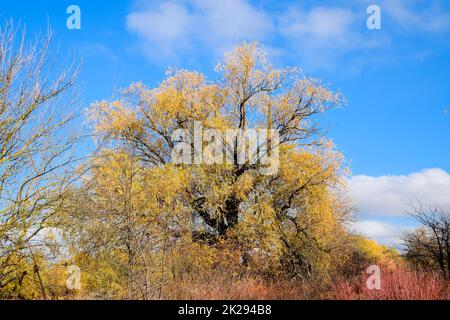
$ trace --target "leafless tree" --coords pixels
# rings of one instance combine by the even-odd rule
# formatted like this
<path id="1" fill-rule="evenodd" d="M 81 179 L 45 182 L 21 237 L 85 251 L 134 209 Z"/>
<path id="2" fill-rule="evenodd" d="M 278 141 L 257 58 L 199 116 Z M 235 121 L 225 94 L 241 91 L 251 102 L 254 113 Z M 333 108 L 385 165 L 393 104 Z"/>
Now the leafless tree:
<path id="1" fill-rule="evenodd" d="M 431 270 L 439 270 L 446 279 L 450 278 L 450 216 L 449 212 L 438 208 L 427 209 L 420 205 L 414 209 L 411 214 L 421 225 L 418 229 L 405 235 L 404 239 L 406 250 L 406 256 L 410 261 L 419 266 Z"/>
<path id="2" fill-rule="evenodd" d="M 71 181 L 68 166 L 74 159 L 68 153 L 77 141 L 77 137 L 69 133 L 67 128 L 73 117 L 69 111 L 74 105 L 73 86 L 78 67 L 75 63 L 63 64 L 53 55 L 52 36 L 50 31 L 43 35 L 37 35 L 34 41 L 28 41 L 28 36 L 11 22 L 7 22 L 0 29 L 0 290 L 11 284 L 21 285 L 27 273 L 24 269 L 24 265 L 31 265 L 31 275 L 41 283 L 37 286 L 43 288 L 38 266 L 35 261 L 35 253 L 41 251 L 46 243 L 44 234 L 51 229 L 52 215 L 63 205 L 64 193 Z M 45 292 L 42 288 L 42 297 L 45 298 Z"/>

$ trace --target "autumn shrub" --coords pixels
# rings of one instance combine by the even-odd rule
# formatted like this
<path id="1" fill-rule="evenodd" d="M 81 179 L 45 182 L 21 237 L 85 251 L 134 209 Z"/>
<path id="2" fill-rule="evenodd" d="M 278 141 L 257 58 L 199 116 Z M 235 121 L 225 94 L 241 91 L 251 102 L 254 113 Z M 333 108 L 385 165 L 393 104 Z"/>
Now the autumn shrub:
<path id="1" fill-rule="evenodd" d="M 413 271 L 403 266 L 395 267 L 381 267 L 381 289 L 370 289 L 367 285 L 368 275 L 364 273 L 352 278 L 340 278 L 333 284 L 325 295 L 326 298 L 344 300 L 432 300 L 443 299 L 445 300 L 450 298 L 450 282 L 443 279 L 439 274 L 430 272 Z"/>

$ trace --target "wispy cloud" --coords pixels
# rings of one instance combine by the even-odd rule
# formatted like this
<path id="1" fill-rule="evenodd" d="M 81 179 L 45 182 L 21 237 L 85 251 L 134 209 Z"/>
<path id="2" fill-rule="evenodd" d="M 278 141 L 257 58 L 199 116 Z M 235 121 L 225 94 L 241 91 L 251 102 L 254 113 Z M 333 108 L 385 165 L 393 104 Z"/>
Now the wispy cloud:
<path id="1" fill-rule="evenodd" d="M 445 9 L 441 1 L 406 0 L 389 0 L 383 2 L 382 5 L 383 9 L 402 27 L 408 30 L 417 30 L 430 33 L 435 33 L 450 32 L 450 14 Z"/>
<path id="2" fill-rule="evenodd" d="M 92 43 L 88 43 L 81 46 L 80 49 L 83 56 L 100 56 L 107 59 L 114 61 L 119 61 L 120 59 L 119 58 L 109 47 L 102 43 L 98 42 L 94 42 Z"/>
<path id="3" fill-rule="evenodd" d="M 303 10 L 297 7 L 293 7 L 287 13 L 280 18 L 279 22 L 279 32 L 287 37 L 291 37 L 295 39 L 299 39 L 304 38 L 313 43 L 328 46 L 336 46 L 349 45 L 350 40 L 357 35 L 355 24 L 357 20 L 353 11 L 349 9 L 326 7 L 318 7 L 311 10 Z"/>
<path id="4" fill-rule="evenodd" d="M 383 35 L 367 32 L 365 25 L 366 16 L 365 11 L 358 10 L 352 7 L 326 6 L 307 8 L 301 7 L 298 5 L 292 7 L 285 13 L 278 18 L 277 29 L 279 36 L 283 38 L 290 52 L 296 52 L 302 63 L 313 69 L 334 69 L 339 63 L 347 65 L 347 56 L 356 52 L 363 53 L 364 60 L 370 60 L 368 51 L 385 46 L 389 43 L 389 39 Z M 362 60 L 353 56 L 352 68 L 357 65 L 361 64 Z"/>
<path id="5" fill-rule="evenodd" d="M 150 59 L 165 57 L 171 59 L 180 54 L 187 54 L 201 50 L 212 50 L 218 52 L 232 45 L 237 41 L 250 40 L 263 41 L 273 30 L 272 20 L 265 12 L 256 8 L 245 0 L 229 0 L 225 1 L 201 0 L 186 1 L 182 0 L 172 0 L 170 1 L 157 1 L 144 4 L 127 16 L 127 29 L 139 36 L 142 41 L 142 47 Z"/>
<path id="6" fill-rule="evenodd" d="M 273 9 L 270 1 L 259 3 L 248 0 L 229 0 L 225 1 L 209 0 L 157 0 L 155 1 L 138 1 L 126 19 L 127 29 L 139 38 L 139 46 L 150 60 L 160 60 L 188 59 L 195 57 L 202 59 L 207 55 L 216 59 L 219 54 L 237 42 L 247 40 L 261 42 L 273 52 L 292 60 L 296 59 L 312 68 L 328 68 L 343 64 L 353 68 L 379 61 L 391 61 L 386 55 L 399 58 L 401 54 L 389 51 L 395 44 L 395 36 L 400 33 L 415 36 L 418 30 L 434 34 L 450 30 L 450 13 L 441 0 L 433 3 L 421 0 L 383 0 L 380 4 L 383 22 L 386 18 L 390 23 L 383 23 L 384 29 L 380 31 L 368 31 L 366 27 L 366 8 L 372 1 L 320 1 L 320 5 L 315 6 L 306 2 L 292 3 Z M 414 57 L 415 53 L 407 49 L 407 53 Z"/>

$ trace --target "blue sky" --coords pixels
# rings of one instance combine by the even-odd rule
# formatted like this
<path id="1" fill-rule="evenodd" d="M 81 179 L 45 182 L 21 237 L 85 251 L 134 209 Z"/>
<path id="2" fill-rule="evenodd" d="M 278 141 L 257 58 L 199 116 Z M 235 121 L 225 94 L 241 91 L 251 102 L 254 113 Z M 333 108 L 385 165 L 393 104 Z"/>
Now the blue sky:
<path id="1" fill-rule="evenodd" d="M 385 244 L 396 244 L 399 233 L 415 224 L 404 214 L 413 199 L 422 199 L 426 204 L 448 205 L 450 201 L 450 118 L 443 112 L 450 107 L 450 2 L 418 0 L 329 1 L 173 0 L 168 1 L 40 0 L 2 0 L 0 15 L 1 19 L 12 18 L 26 26 L 29 35 L 46 28 L 49 21 L 60 44 L 60 54 L 64 56 L 81 56 L 85 62 L 80 76 L 83 86 L 83 104 L 88 105 L 94 100 L 110 97 L 115 89 L 127 86 L 133 81 L 142 81 L 150 86 L 160 83 L 168 66 L 199 70 L 214 79 L 213 68 L 222 53 L 243 40 L 258 41 L 265 47 L 275 65 L 300 66 L 306 74 L 323 80 L 344 94 L 348 101 L 347 105 L 323 116 L 321 122 L 331 130 L 329 135 L 345 155 L 354 175 L 349 180 L 349 188 L 358 210 L 357 229 Z M 366 26 L 366 9 L 371 3 L 381 7 L 382 30 L 368 30 Z M 73 3 L 81 8 L 81 30 L 69 30 L 66 26 L 66 8 Z"/>

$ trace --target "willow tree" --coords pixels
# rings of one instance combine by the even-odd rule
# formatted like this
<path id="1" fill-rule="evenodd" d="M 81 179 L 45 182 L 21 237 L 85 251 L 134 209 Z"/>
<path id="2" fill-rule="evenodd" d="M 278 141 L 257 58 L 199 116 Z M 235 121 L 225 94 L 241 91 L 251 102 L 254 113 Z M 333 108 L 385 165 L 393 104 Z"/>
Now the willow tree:
<path id="1" fill-rule="evenodd" d="M 341 103 L 341 95 L 330 90 L 319 81 L 304 76 L 295 68 L 276 69 L 272 66 L 258 45 L 245 43 L 234 48 L 215 69 L 219 75 L 217 81 L 209 81 L 203 74 L 184 70 L 172 70 L 157 88 L 149 88 L 141 83 L 133 84 L 112 101 L 103 101 L 93 104 L 89 113 L 97 133 L 113 148 L 128 149 L 140 160 L 141 166 L 152 170 L 176 167 L 188 172 L 189 180 L 184 191 L 183 207 L 192 215 L 191 240 L 212 244 L 222 241 L 231 243 L 242 252 L 242 264 L 262 263 L 270 269 L 286 270 L 295 275 L 306 276 L 313 271 L 332 268 L 332 253 L 338 249 L 345 233 L 342 223 L 348 211 L 346 206 L 339 196 L 342 175 L 341 156 L 322 135 L 316 116 Z M 243 131 L 254 128 L 276 130 L 278 138 L 268 142 L 265 153 L 278 155 L 279 165 L 271 174 L 264 173 L 269 163 L 261 161 L 262 153 L 258 152 L 255 161 L 238 161 L 237 148 L 225 149 L 233 160 L 208 164 L 207 140 L 213 141 L 204 134 L 202 138 L 203 162 L 196 161 L 194 153 L 190 163 L 175 163 L 172 156 L 174 148 L 182 141 L 195 145 L 195 127 L 200 126 L 206 129 L 214 129 L 223 134 L 215 139 L 226 140 L 225 132 L 228 128 Z M 161 188 L 170 182 L 163 179 L 153 182 Z M 239 144 L 239 137 L 232 137 L 230 146 L 235 147 Z M 188 133 L 181 139 L 176 132 L 181 129 Z"/>
<path id="2" fill-rule="evenodd" d="M 75 69 L 73 64 L 61 69 L 49 55 L 51 40 L 50 32 L 33 42 L 26 41 L 26 36 L 10 23 L 6 23 L 0 30 L 0 296 L 12 297 L 13 296 L 34 295 L 45 298 L 45 289 L 40 272 L 40 257 L 51 248 L 48 235 L 52 227 L 51 220 L 52 216 L 63 203 L 64 191 L 69 184 L 70 179 L 65 173 L 65 167 L 72 159 L 66 155 L 76 140 L 65 129 L 70 119 L 67 106 L 71 103 L 71 97 L 68 93 L 73 84 Z M 20 289 L 27 286 L 24 294 Z"/>

